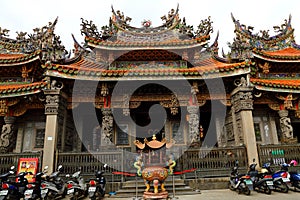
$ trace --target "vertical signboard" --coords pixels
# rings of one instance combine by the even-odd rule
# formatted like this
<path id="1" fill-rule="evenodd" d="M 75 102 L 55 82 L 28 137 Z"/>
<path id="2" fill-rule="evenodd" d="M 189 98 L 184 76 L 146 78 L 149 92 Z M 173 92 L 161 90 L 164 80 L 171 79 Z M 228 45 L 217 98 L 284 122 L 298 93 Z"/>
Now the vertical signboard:
<path id="1" fill-rule="evenodd" d="M 35 181 L 35 178 L 34 178 L 37 172 L 38 166 L 38 158 L 19 158 L 17 173 L 19 174 L 21 172 L 30 172 L 33 174 L 28 174 L 26 177 L 29 183 L 31 183 Z"/>

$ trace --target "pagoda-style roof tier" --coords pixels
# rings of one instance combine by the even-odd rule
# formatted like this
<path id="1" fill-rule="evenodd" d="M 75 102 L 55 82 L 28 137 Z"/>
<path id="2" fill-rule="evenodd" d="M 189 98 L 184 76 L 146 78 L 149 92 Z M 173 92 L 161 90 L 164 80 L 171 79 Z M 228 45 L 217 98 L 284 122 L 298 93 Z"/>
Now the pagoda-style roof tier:
<path id="1" fill-rule="evenodd" d="M 298 48 L 292 47 L 288 47 L 283 49 L 271 51 L 264 51 L 254 50 L 253 53 L 254 57 L 256 57 L 265 60 L 275 62 L 300 62 L 300 49 Z"/>
<path id="2" fill-rule="evenodd" d="M 139 37 L 140 40 L 134 40 L 132 41 L 124 39 L 118 39 L 114 41 L 105 40 L 101 40 L 96 38 L 88 37 L 85 38 L 85 41 L 88 42 L 89 46 L 95 47 L 99 49 L 114 50 L 131 50 L 146 49 L 144 48 L 151 49 L 158 49 L 156 48 L 163 49 L 183 49 L 196 47 L 200 46 L 200 47 L 208 43 L 208 41 L 210 38 L 209 34 L 201 37 L 193 39 L 183 39 L 183 40 L 174 37 L 166 38 L 161 37 L 160 41 L 144 40 Z M 174 35 L 172 30 L 167 34 L 171 35 Z M 159 38 L 162 33 L 158 33 L 160 34 L 155 36 L 155 37 Z M 125 35 L 126 33 L 125 32 L 121 33 L 121 34 Z M 147 36 L 144 35 L 145 39 Z"/>
<path id="3" fill-rule="evenodd" d="M 233 21 L 235 25 L 235 33 L 238 34 L 245 39 L 249 39 L 251 44 L 255 48 L 260 48 L 264 49 L 269 48 L 275 46 L 280 47 L 276 44 L 280 44 L 279 43 L 283 45 L 288 42 L 294 41 L 294 30 L 291 25 L 291 15 L 290 15 L 288 20 L 285 20 L 285 22 L 279 26 L 273 26 L 275 32 L 279 33 L 271 37 L 268 32 L 269 31 L 263 30 L 261 30 L 260 33 L 252 33 L 254 27 L 248 26 L 242 24 L 231 15 Z"/>
<path id="4" fill-rule="evenodd" d="M 13 97 L 27 95 L 38 93 L 42 91 L 46 86 L 48 84 L 44 81 L 40 81 L 42 82 L 29 83 L 25 82 L 15 82 L 17 83 L 11 82 L 1 83 L 0 86 L 0 96 L 1 98 L 8 97 Z"/>
<path id="5" fill-rule="evenodd" d="M 254 78 L 250 78 L 250 82 L 254 85 L 256 89 L 260 90 L 278 92 L 285 92 L 300 93 L 300 79 L 268 79 Z"/>
<path id="6" fill-rule="evenodd" d="M 198 27 L 198 29 L 194 31 L 192 26 L 186 24 L 185 19 L 179 19 L 178 6 L 176 10 L 172 9 L 167 15 L 160 17 L 164 22 L 161 26 L 155 27 L 151 27 L 152 23 L 149 19 L 144 21 L 141 28 L 133 27 L 129 25 L 131 18 L 126 16 L 118 10 L 116 13 L 112 7 L 112 16 L 109 21 L 109 26 L 101 26 L 101 31 L 98 31 L 97 28 L 92 21 L 82 20 L 81 34 L 85 34 L 85 41 L 87 45 L 93 48 L 112 50 L 118 50 L 149 49 L 179 49 L 197 47 L 206 45 L 210 38 L 210 34 L 213 30 L 209 16 L 208 19 L 202 20 Z"/>
<path id="7" fill-rule="evenodd" d="M 109 80 L 113 81 L 117 80 L 148 80 L 155 79 L 159 80 L 164 79 L 168 80 L 185 79 L 197 79 L 214 78 L 225 77 L 249 73 L 251 66 L 255 63 L 248 61 L 237 63 L 225 63 L 218 61 L 213 58 L 208 58 L 201 61 L 200 65 L 190 68 L 178 68 L 177 66 L 157 67 L 153 67 L 145 68 L 139 67 L 135 68 L 125 67 L 121 69 L 104 69 L 104 66 L 96 63 L 86 58 L 83 58 L 74 64 L 64 65 L 48 63 L 41 66 L 46 69 L 46 75 L 57 77 L 73 79 L 92 80 Z"/>
<path id="8" fill-rule="evenodd" d="M 294 34 L 294 30 L 291 25 L 291 16 L 289 16 L 289 19 L 279 26 L 273 26 L 275 34 L 274 36 L 269 36 L 269 30 L 261 30 L 257 33 L 253 33 L 254 27 L 242 24 L 232 16 L 232 19 L 234 23 L 235 27 L 234 31 L 236 35 L 233 42 L 229 46 L 231 50 L 229 54 L 230 58 L 233 59 L 242 60 L 249 59 L 253 58 L 253 50 L 260 51 L 274 51 L 283 49 L 287 48 L 291 46 L 295 43 Z"/>
<path id="9" fill-rule="evenodd" d="M 32 62 L 36 60 L 40 59 L 40 52 L 39 50 L 28 54 L 20 53 L 1 53 L 0 51 L 0 66 L 10 66 L 21 65 Z"/>
<path id="10" fill-rule="evenodd" d="M 8 63 L 20 62 L 17 60 L 26 60 L 29 58 L 29 61 L 32 56 L 40 55 L 39 59 L 43 62 L 50 60 L 53 62 L 62 62 L 69 58 L 70 55 L 65 49 L 61 42 L 60 37 L 55 34 L 54 31 L 58 18 L 56 18 L 53 22 L 49 22 L 48 25 L 44 26 L 41 28 L 37 28 L 33 29 L 33 33 L 29 34 L 26 32 L 17 32 L 17 35 L 16 39 L 9 38 L 8 34 L 9 30 L 0 27 L 0 65 L 4 63 Z M 10 56 L 5 57 L 1 54 L 17 54 L 14 56 L 18 59 L 13 60 Z M 19 58 L 19 54 L 23 54 L 23 58 Z"/>

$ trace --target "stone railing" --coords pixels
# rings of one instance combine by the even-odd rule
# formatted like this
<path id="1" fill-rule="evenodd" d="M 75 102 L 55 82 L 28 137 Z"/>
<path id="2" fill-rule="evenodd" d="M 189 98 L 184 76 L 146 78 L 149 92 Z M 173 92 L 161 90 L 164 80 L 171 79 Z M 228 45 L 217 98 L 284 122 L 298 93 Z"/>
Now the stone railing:
<path id="1" fill-rule="evenodd" d="M 275 169 L 280 169 L 279 165 L 283 163 L 284 162 L 288 163 L 292 160 L 296 160 L 299 164 L 300 162 L 300 144 L 294 144 L 290 145 L 284 144 L 280 144 L 276 145 L 259 145 L 257 146 L 260 160 L 260 165 L 262 166 L 265 162 L 270 162 Z M 294 167 L 299 171 L 300 167 L 299 166 Z"/>
<path id="2" fill-rule="evenodd" d="M 38 170 L 42 169 L 41 168 L 42 156 L 42 151 L 40 152 L 33 152 L 17 153 L 13 153 L 1 154 L 0 157 L 0 163 L 1 165 L 0 170 L 0 174 L 2 174 L 8 172 L 11 166 L 15 166 L 16 170 L 18 164 L 19 158 L 39 158 L 39 165 Z"/>
<path id="3" fill-rule="evenodd" d="M 208 149 L 204 148 L 196 149 L 192 149 L 185 151 L 181 157 L 178 162 L 180 162 L 182 167 L 182 171 L 190 169 L 195 168 L 197 174 L 192 173 L 187 176 L 211 177 L 230 176 L 231 168 L 235 167 L 234 166 L 237 160 L 238 161 L 240 173 L 244 173 L 247 169 L 247 156 L 246 149 L 243 145 L 239 147 L 217 148 Z M 176 169 L 179 170 L 181 169 Z"/>

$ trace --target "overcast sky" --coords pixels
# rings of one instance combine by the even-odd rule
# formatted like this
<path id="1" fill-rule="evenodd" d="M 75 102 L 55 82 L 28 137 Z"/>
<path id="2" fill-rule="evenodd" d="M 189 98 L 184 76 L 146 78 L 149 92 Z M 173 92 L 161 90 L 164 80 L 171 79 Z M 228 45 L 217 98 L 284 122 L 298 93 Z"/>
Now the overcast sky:
<path id="1" fill-rule="evenodd" d="M 55 33 L 61 37 L 62 42 L 68 51 L 73 48 L 73 43 L 71 33 L 74 34 L 78 42 L 82 43 L 84 39 L 80 32 L 81 17 L 87 20 L 92 20 L 97 26 L 99 31 L 101 26 L 108 25 L 108 21 L 111 14 L 111 4 L 117 10 L 124 12 L 124 15 L 132 18 L 130 25 L 141 27 L 141 22 L 145 19 L 150 19 L 154 27 L 162 24 L 160 17 L 167 14 L 173 8 L 179 4 L 179 14 L 180 18 L 186 17 L 186 23 L 195 27 L 199 25 L 200 21 L 210 16 L 213 23 L 214 32 L 211 35 L 212 37 L 210 41 L 213 42 L 216 36 L 217 31 L 219 31 L 219 47 L 228 51 L 227 42 L 232 42 L 234 37 L 234 25 L 231 18 L 231 13 L 243 24 L 254 27 L 254 33 L 264 30 L 270 30 L 270 35 L 274 35 L 273 30 L 273 25 L 280 25 L 292 14 L 292 26 L 295 30 L 295 38 L 297 43 L 300 44 L 300 14 L 299 10 L 300 4 L 300 0 L 253 0 L 249 1 L 237 0 L 157 0 L 87 0 L 80 1 L 76 0 L 53 0 L 49 1 L 41 0 L 0 0 L 0 27 L 5 28 L 10 30 L 9 34 L 12 39 L 16 37 L 16 31 L 21 31 L 29 33 L 33 33 L 32 29 L 46 25 L 57 17 L 59 18 Z"/>

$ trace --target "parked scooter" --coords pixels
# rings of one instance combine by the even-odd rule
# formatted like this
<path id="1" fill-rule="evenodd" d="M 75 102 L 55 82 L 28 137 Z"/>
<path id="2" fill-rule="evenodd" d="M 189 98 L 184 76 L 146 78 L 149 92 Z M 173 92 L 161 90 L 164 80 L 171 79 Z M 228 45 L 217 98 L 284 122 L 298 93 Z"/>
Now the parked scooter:
<path id="1" fill-rule="evenodd" d="M 300 189 L 300 174 L 298 172 L 294 171 L 289 171 L 289 167 L 293 166 L 297 166 L 298 164 L 299 163 L 295 160 L 293 160 L 288 164 L 284 163 L 283 165 L 282 163 L 281 169 L 284 171 L 289 173 L 290 177 L 289 176 L 290 180 L 290 186 L 289 184 L 290 189 L 295 190 L 293 191 L 298 191 L 299 193 Z"/>
<path id="2" fill-rule="evenodd" d="M 70 198 L 68 199 L 76 200 L 82 197 L 88 196 L 87 195 L 86 185 L 84 180 L 82 176 L 81 177 L 81 172 L 80 170 L 76 172 L 70 177 L 69 175 L 66 176 L 71 178 L 71 179 L 67 181 L 67 196 Z"/>
<path id="3" fill-rule="evenodd" d="M 66 185 L 63 179 L 59 177 L 60 172 L 61 174 L 62 169 L 62 165 L 59 165 L 57 171 L 53 172 L 48 178 L 47 176 L 47 181 L 44 181 L 41 186 L 41 195 L 42 199 L 53 199 L 64 198 L 66 194 Z"/>
<path id="4" fill-rule="evenodd" d="M 6 199 L 9 194 L 9 189 L 12 189 L 16 186 L 12 185 L 10 187 L 10 184 L 9 177 L 13 175 L 14 173 L 15 175 L 15 170 L 14 172 L 15 167 L 13 165 L 8 172 L 4 174 L 0 175 L 1 187 L 0 196 L 0 200 L 2 200 Z M 15 188 L 16 190 L 18 189 L 16 188 Z"/>
<path id="5" fill-rule="evenodd" d="M 12 171 L 6 174 L 5 176 L 7 176 L 7 181 L 6 183 L 2 183 L 2 189 L 0 199 L 19 199 L 24 198 L 24 194 L 26 187 L 26 186 L 28 183 L 28 181 L 26 177 L 29 174 L 33 175 L 32 174 L 32 173 L 27 171 L 28 167 L 27 166 L 26 171 L 22 172 L 20 172 L 17 176 L 17 180 L 16 182 L 8 180 L 8 176 L 11 174 L 14 174 L 14 172 Z"/>
<path id="6" fill-rule="evenodd" d="M 105 192 L 106 178 L 103 176 L 104 172 L 102 171 L 96 171 L 95 176 L 95 178 L 90 179 L 88 186 L 88 189 L 89 199 L 93 199 L 92 200 L 103 198 L 105 196 Z M 104 167 L 105 169 L 107 165 L 105 163 Z"/>
<path id="7" fill-rule="evenodd" d="M 47 172 L 48 166 L 45 166 L 44 170 L 40 172 L 38 172 L 35 176 L 35 181 L 34 183 L 30 183 L 26 185 L 26 189 L 24 193 L 24 200 L 30 200 L 41 199 L 41 186 L 43 179 L 44 181 L 46 177 L 45 177 Z"/>
<path id="8" fill-rule="evenodd" d="M 271 175 L 259 174 L 257 170 L 256 169 L 257 163 L 255 163 L 255 159 L 253 159 L 253 163 L 252 164 L 251 163 L 249 167 L 248 176 L 249 174 L 253 183 L 253 187 L 255 191 L 267 193 L 265 194 L 271 194 L 271 193 L 273 189 L 273 179 Z"/>
<path id="9" fill-rule="evenodd" d="M 271 168 L 271 164 L 269 163 L 264 163 L 262 167 L 262 174 L 271 175 L 272 175 L 273 180 L 273 184 L 274 190 L 281 192 L 287 193 L 289 189 L 288 184 L 290 181 L 289 177 L 290 177 L 289 173 L 286 171 L 281 170 L 274 172 L 273 171 Z"/>
<path id="10" fill-rule="evenodd" d="M 234 167 L 232 169 L 229 182 L 228 185 L 229 189 L 233 191 L 238 191 L 239 195 L 241 193 L 248 195 L 250 195 L 251 191 L 253 188 L 253 184 L 250 176 L 248 175 L 240 175 L 238 171 L 238 163 L 236 160 L 236 163 Z"/>

